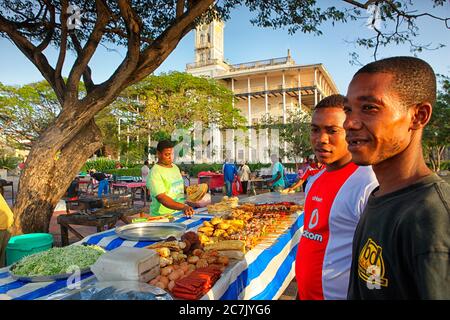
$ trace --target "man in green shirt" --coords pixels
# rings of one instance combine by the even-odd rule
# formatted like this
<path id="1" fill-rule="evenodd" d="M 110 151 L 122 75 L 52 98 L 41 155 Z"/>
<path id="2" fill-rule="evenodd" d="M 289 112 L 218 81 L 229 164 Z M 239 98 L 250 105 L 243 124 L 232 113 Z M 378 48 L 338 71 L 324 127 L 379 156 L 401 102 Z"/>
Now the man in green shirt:
<path id="1" fill-rule="evenodd" d="M 153 166 L 148 175 L 147 182 L 147 186 L 150 190 L 151 196 L 150 214 L 154 216 L 171 214 L 177 211 L 183 211 L 186 216 L 192 216 L 194 212 L 193 208 L 185 204 L 184 189 L 184 182 L 179 169 L 173 162 L 174 156 L 174 146 L 172 142 L 168 140 L 163 140 L 158 143 L 157 148 L 157 154 L 158 162 Z"/>

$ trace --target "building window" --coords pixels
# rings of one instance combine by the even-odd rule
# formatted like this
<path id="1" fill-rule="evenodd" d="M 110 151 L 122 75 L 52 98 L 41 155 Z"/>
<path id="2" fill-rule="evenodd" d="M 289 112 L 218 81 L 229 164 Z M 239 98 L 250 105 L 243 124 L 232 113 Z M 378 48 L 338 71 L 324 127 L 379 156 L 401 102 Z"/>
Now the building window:
<path id="1" fill-rule="evenodd" d="M 244 161 L 244 150 L 239 150 L 238 153 L 238 160 L 242 161 L 243 159 Z"/>

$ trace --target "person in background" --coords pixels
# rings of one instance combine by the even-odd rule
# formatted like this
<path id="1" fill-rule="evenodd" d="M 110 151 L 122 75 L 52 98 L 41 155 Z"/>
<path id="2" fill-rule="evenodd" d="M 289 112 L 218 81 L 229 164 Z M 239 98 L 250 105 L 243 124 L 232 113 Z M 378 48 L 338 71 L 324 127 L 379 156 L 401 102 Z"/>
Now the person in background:
<path id="1" fill-rule="evenodd" d="M 325 168 L 325 166 L 321 163 L 315 160 L 315 156 L 314 155 L 310 155 L 308 159 L 308 164 L 304 170 L 303 174 L 298 181 L 294 183 L 291 187 L 288 188 L 288 191 L 295 191 L 298 187 L 302 186 L 304 191 L 306 190 L 307 184 L 309 180 L 309 178 L 320 172 L 321 170 Z"/>
<path id="2" fill-rule="evenodd" d="M 0 193 L 0 268 L 5 267 L 6 263 L 6 248 L 10 238 L 11 234 L 8 229 L 12 226 L 14 221 L 13 214 L 10 208 L 5 200 Z"/>
<path id="3" fill-rule="evenodd" d="M 148 175 L 150 170 L 149 165 L 149 161 L 145 159 L 144 164 L 141 168 L 141 181 L 146 183 L 147 184 Z M 146 194 L 147 200 L 149 200 L 150 194 L 149 190 L 146 186 L 145 191 L 146 189 Z M 143 200 L 143 195 L 141 197 Z"/>
<path id="4" fill-rule="evenodd" d="M 436 100 L 436 76 L 431 66 L 423 60 L 413 57 L 392 57 L 369 63 L 357 71 L 349 85 L 345 105 L 346 118 L 344 125 L 346 136 L 353 162 L 362 166 L 372 166 L 380 186 L 371 193 L 363 215 L 356 230 L 353 243 L 353 256 L 348 295 L 348 299 L 381 299 L 385 300 L 402 299 L 412 300 L 423 299 L 450 299 L 450 186 L 426 166 L 422 148 L 422 134 L 431 117 L 433 106 Z"/>
<path id="5" fill-rule="evenodd" d="M 222 171 L 224 175 L 224 180 L 226 189 L 226 193 L 228 197 L 232 197 L 232 184 L 235 178 L 238 174 L 238 172 L 234 163 L 228 159 L 226 159 L 222 169 Z"/>
<path id="6" fill-rule="evenodd" d="M 298 168 L 298 173 L 297 171 L 298 177 L 302 177 L 304 173 L 305 173 L 308 166 L 308 162 L 307 158 L 302 158 L 302 162 L 300 164 Z"/>
<path id="7" fill-rule="evenodd" d="M 184 186 L 186 187 L 190 186 L 190 178 L 188 173 L 187 173 L 183 170 L 182 169 L 181 174 L 184 182 Z"/>
<path id="8" fill-rule="evenodd" d="M 144 164 L 141 168 L 141 176 L 142 182 L 147 182 L 148 175 L 150 170 L 149 165 L 149 161 L 145 159 Z"/>
<path id="9" fill-rule="evenodd" d="M 359 167 L 351 162 L 351 157 L 345 137 L 345 132 L 343 125 L 345 119 L 344 106 L 344 97 L 340 95 L 331 95 L 321 100 L 313 109 L 310 138 L 312 147 L 319 161 L 325 164 L 325 169 L 311 177 L 306 190 L 303 233 L 298 246 L 295 266 L 299 298 L 303 300 L 342 300 L 347 298 L 347 294 L 352 256 L 352 243 L 355 229 L 365 206 L 370 193 L 378 184 L 371 167 Z"/>
<path id="10" fill-rule="evenodd" d="M 251 171 L 249 167 L 246 163 L 247 162 L 243 161 L 242 165 L 239 171 L 239 174 L 242 185 L 243 190 L 243 194 L 247 194 L 248 184 L 248 183 L 250 179 Z"/>
<path id="11" fill-rule="evenodd" d="M 272 179 L 267 182 L 268 186 L 270 187 L 271 191 L 279 191 L 285 188 L 284 169 L 284 167 L 281 162 L 279 157 L 275 154 L 274 153 L 271 157 L 272 165 Z"/>
<path id="12" fill-rule="evenodd" d="M 184 182 L 179 169 L 177 165 L 173 163 L 174 155 L 174 145 L 172 141 L 168 140 L 163 140 L 157 143 L 157 155 L 158 161 L 151 169 L 147 181 L 147 186 L 150 190 L 152 200 L 150 207 L 150 213 L 152 216 L 169 215 L 177 211 L 183 211 L 184 215 L 191 217 L 194 213 L 193 208 L 185 203 L 184 188 Z"/>
<path id="13" fill-rule="evenodd" d="M 96 169 L 91 169 L 89 172 L 89 173 L 91 177 L 99 182 L 98 189 L 98 196 L 99 198 L 102 197 L 102 194 L 107 195 L 109 186 L 107 177 L 104 173 L 100 172 L 97 172 Z"/>
<path id="14" fill-rule="evenodd" d="M 80 181 L 79 177 L 75 177 L 75 178 L 71 183 L 68 189 L 67 188 L 66 196 L 68 199 L 69 200 L 77 200 L 79 197 L 81 192 L 79 189 L 79 181 Z"/>

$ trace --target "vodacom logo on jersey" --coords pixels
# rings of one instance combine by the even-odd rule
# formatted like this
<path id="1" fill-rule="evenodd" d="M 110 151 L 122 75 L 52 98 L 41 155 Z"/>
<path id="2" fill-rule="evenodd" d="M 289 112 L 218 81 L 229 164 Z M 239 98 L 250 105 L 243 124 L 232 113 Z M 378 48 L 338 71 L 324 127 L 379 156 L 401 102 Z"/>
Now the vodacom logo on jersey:
<path id="1" fill-rule="evenodd" d="M 321 234 L 311 232 L 310 230 L 314 229 L 317 225 L 319 221 L 319 212 L 317 208 L 312 211 L 311 217 L 308 224 L 308 230 L 304 230 L 302 236 L 311 240 L 321 242 L 323 241 L 323 238 Z"/>

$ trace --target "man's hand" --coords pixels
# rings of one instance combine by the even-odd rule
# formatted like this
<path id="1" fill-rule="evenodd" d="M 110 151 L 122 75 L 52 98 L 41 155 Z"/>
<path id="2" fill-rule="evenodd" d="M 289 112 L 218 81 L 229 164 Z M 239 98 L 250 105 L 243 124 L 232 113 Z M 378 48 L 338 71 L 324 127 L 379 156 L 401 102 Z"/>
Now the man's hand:
<path id="1" fill-rule="evenodd" d="M 194 215 L 194 213 L 195 213 L 193 208 L 188 205 L 185 205 L 184 209 L 183 207 L 183 212 L 185 216 L 190 217 Z"/>

